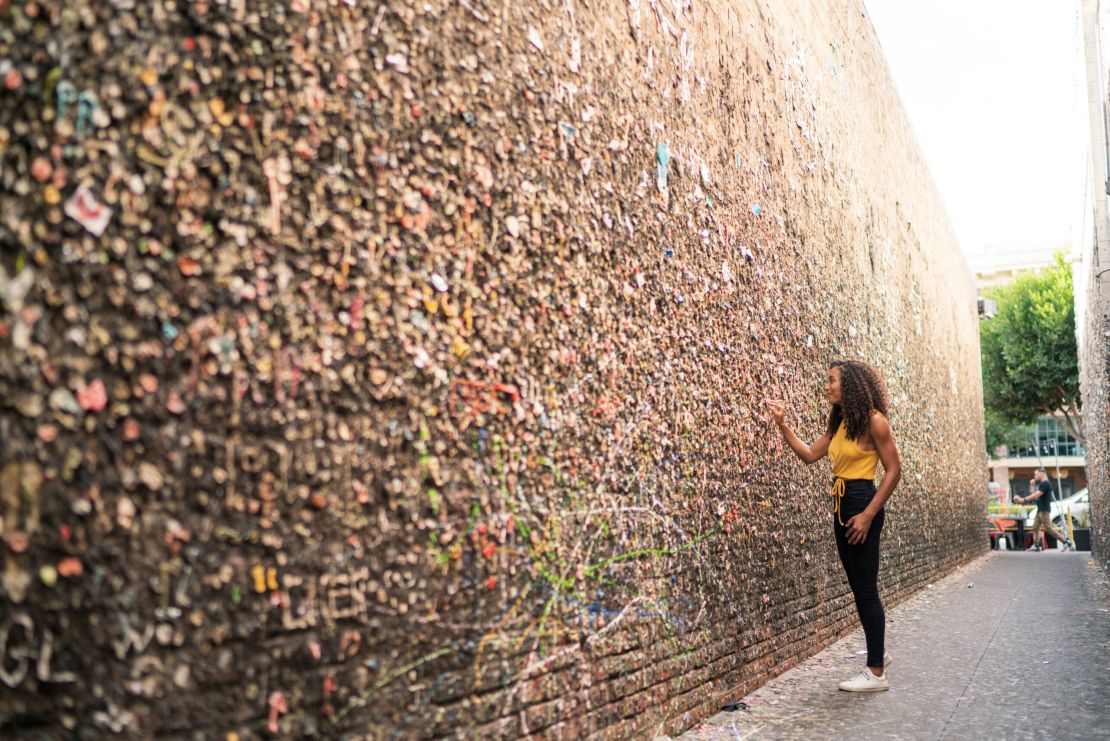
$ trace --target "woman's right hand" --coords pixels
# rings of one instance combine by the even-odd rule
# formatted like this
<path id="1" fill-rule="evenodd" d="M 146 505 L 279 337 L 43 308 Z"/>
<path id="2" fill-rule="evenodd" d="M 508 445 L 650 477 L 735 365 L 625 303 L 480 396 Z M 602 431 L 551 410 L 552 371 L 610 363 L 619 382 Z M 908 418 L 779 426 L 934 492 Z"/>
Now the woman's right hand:
<path id="1" fill-rule="evenodd" d="M 786 408 L 784 400 L 769 399 L 765 399 L 764 404 L 769 410 L 776 424 L 783 425 Z"/>

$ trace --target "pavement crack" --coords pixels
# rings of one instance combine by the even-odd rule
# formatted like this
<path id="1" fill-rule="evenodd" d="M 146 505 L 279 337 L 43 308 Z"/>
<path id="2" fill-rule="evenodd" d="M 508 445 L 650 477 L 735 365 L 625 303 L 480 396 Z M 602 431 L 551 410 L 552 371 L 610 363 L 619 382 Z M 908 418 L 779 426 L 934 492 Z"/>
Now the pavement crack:
<path id="1" fill-rule="evenodd" d="M 978 658 L 952 711 L 949 716 L 945 721 L 938 738 L 943 739 L 949 725 L 956 715 L 965 696 L 977 673 L 983 659 L 990 649 L 1003 624 L 1008 613 L 1018 599 L 1012 598 L 999 618 L 988 642 Z"/>

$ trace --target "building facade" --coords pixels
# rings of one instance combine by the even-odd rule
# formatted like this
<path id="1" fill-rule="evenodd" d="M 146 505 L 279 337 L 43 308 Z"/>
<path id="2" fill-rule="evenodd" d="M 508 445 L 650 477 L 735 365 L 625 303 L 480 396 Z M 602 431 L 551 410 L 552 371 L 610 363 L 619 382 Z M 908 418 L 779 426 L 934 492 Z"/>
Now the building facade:
<path id="1" fill-rule="evenodd" d="M 1033 475 L 1037 468 L 1043 467 L 1054 484 L 1058 497 L 1067 497 L 1087 486 L 1085 445 L 1066 432 L 1057 419 L 1043 414 L 1027 431 L 1028 444 L 1012 448 L 1001 446 L 992 452 L 988 464 L 991 482 L 1002 484 L 1001 502 L 1012 502 L 1014 497 L 1027 495 L 1031 492 Z"/>
<path id="2" fill-rule="evenodd" d="M 988 451 L 989 480 L 1003 485 L 1004 499 L 1008 501 L 1028 493 L 1033 474 L 1038 467 L 1044 467 L 1053 481 L 1060 496 L 1068 496 L 1087 485 L 1085 445 L 1067 432 L 1061 420 L 1049 415 L 1043 415 L 1021 432 L 1022 442 L 1011 447 L 1003 446 Z M 1068 254 L 1067 261 L 1073 265 L 1073 284 L 1078 282 L 1077 273 L 1080 268 L 1080 255 L 1071 246 L 1060 244 L 1038 245 L 987 245 L 971 263 L 980 297 L 989 289 L 1006 283 L 1025 273 L 1036 272 L 1051 265 L 1055 254 L 1062 251 Z M 981 311 L 982 318 L 989 322 L 989 313 Z"/>

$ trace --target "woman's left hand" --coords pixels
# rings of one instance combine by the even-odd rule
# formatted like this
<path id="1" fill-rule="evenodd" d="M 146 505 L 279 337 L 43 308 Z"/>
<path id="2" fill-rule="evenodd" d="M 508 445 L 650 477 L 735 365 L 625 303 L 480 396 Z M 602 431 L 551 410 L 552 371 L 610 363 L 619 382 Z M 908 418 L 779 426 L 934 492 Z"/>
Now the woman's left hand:
<path id="1" fill-rule="evenodd" d="M 873 516 L 866 512 L 863 512 L 852 517 L 845 523 L 846 529 L 846 536 L 849 543 L 854 545 L 863 543 L 866 539 Z"/>

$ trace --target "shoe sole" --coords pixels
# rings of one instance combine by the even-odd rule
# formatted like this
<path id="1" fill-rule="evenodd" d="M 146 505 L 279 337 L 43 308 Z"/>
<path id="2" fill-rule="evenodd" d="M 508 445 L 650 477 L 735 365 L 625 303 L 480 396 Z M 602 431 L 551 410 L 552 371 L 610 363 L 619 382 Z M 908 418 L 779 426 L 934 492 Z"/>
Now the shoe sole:
<path id="1" fill-rule="evenodd" d="M 862 693 L 877 692 L 885 691 L 889 690 L 889 686 L 882 687 L 863 689 L 848 689 L 841 687 L 837 687 L 841 691 Z"/>

